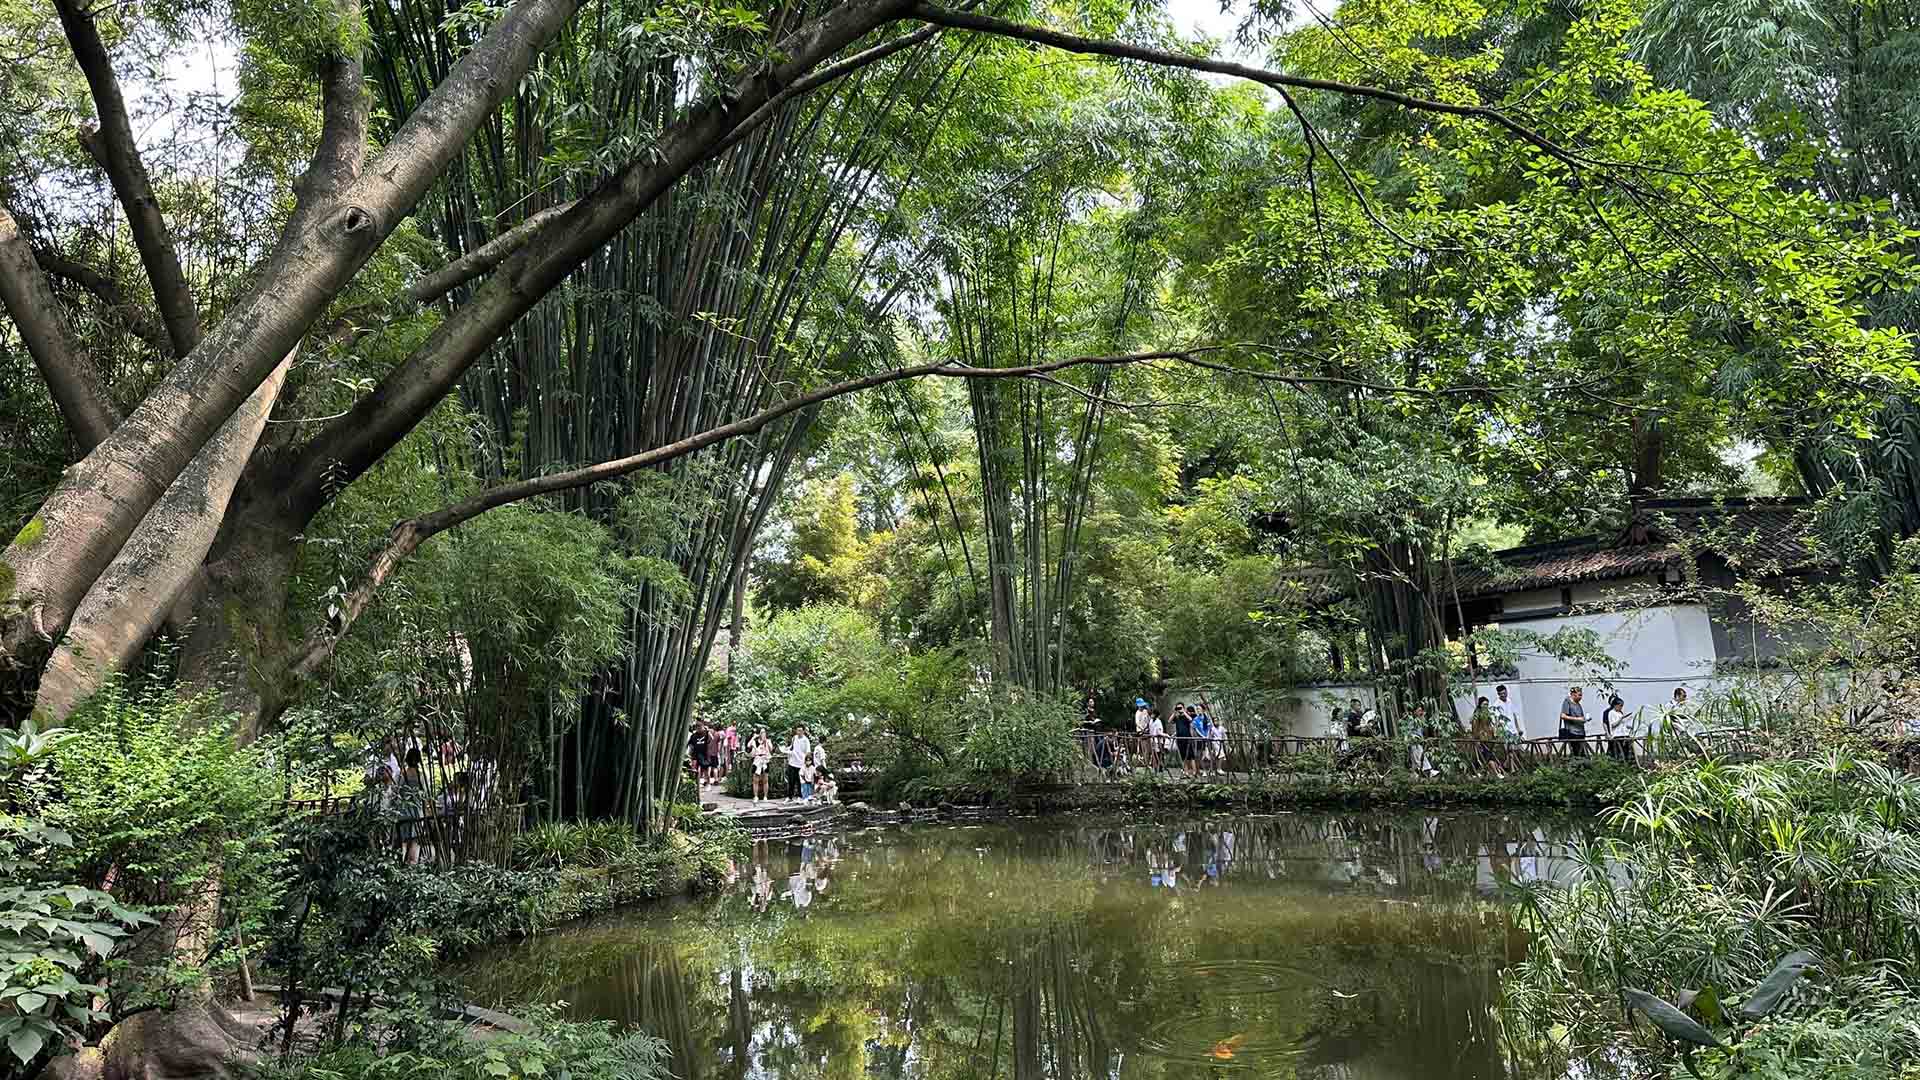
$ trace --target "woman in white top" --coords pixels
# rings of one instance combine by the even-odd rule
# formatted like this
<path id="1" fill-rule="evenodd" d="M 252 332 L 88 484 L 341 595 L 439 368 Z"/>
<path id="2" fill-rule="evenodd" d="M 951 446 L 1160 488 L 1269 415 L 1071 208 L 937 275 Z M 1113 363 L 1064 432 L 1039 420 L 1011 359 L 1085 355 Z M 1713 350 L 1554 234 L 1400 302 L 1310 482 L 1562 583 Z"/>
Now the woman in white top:
<path id="1" fill-rule="evenodd" d="M 802 767 L 810 765 L 812 746 L 805 727 L 801 726 L 795 729 L 787 748 L 787 769 L 790 798 L 796 800 L 801 799 Z"/>
<path id="2" fill-rule="evenodd" d="M 772 743 L 764 728 L 759 728 L 751 738 L 748 745 L 753 768 L 753 799 L 758 804 L 767 797 L 768 769 L 774 750 Z"/>
<path id="3" fill-rule="evenodd" d="M 1603 726 L 1608 736 L 1609 754 L 1617 759 L 1631 763 L 1635 758 L 1635 745 L 1636 729 L 1635 716 L 1626 710 L 1624 700 L 1617 694 L 1611 696 L 1607 708 L 1603 713 Z"/>

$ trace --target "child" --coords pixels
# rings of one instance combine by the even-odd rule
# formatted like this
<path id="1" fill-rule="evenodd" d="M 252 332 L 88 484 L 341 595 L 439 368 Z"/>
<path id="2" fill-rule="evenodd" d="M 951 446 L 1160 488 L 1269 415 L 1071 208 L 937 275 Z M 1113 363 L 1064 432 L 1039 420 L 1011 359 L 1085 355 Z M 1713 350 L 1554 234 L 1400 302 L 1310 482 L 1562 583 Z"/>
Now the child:
<path id="1" fill-rule="evenodd" d="M 815 786 L 815 793 L 821 803 L 828 804 L 837 801 L 837 783 L 831 773 L 821 770 L 818 774 Z"/>
<path id="2" fill-rule="evenodd" d="M 803 803 L 812 802 L 814 794 L 814 783 L 818 774 L 818 770 L 810 758 L 800 767 L 800 798 Z"/>

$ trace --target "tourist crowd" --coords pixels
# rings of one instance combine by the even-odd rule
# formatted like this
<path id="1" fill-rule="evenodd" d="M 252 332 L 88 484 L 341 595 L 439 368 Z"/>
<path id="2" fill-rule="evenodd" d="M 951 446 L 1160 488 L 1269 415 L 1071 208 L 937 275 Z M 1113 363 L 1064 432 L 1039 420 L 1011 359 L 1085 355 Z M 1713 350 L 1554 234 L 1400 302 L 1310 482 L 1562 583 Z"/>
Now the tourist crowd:
<path id="1" fill-rule="evenodd" d="M 491 759 L 473 754 L 450 738 L 441 741 L 437 747 L 425 747 L 419 739 L 390 736 L 371 749 L 364 774 L 360 803 L 366 810 L 392 819 L 395 843 L 403 861 L 409 864 L 435 860 L 441 846 L 457 846 L 464 834 L 469 813 L 490 803 L 499 780 L 497 767 Z"/>
<path id="2" fill-rule="evenodd" d="M 1415 704 L 1393 730 L 1357 696 L 1333 711 L 1335 738 L 1345 761 L 1377 756 L 1384 765 L 1389 750 L 1384 738 L 1393 735 L 1412 743 L 1410 767 L 1421 772 L 1439 771 L 1432 749 L 1443 744 L 1456 746 L 1486 772 L 1510 772 L 1524 743 L 1534 754 L 1551 748 L 1572 757 L 1604 752 L 1623 761 L 1635 761 L 1662 724 L 1672 725 L 1691 716 L 1687 689 L 1680 686 L 1665 705 L 1630 707 L 1621 694 L 1611 694 L 1598 714 L 1590 717 L 1583 687 L 1571 686 L 1561 704 L 1554 736 L 1530 739 L 1519 701 L 1506 685 L 1498 685 L 1491 696 L 1478 696 L 1470 713 L 1457 720 L 1451 703 Z M 1281 744 L 1289 740 L 1266 733 L 1268 726 L 1255 718 L 1252 731 L 1237 738 L 1203 694 L 1198 704 L 1179 700 L 1166 715 L 1143 696 L 1133 700 L 1131 736 L 1103 731 L 1094 696 L 1087 697 L 1083 712 L 1083 735 L 1093 764 L 1104 773 L 1173 769 L 1188 777 L 1225 777 L 1231 762 L 1257 757 L 1263 764 L 1283 751 Z"/>
<path id="3" fill-rule="evenodd" d="M 732 724 L 720 729 L 698 719 L 689 736 L 689 766 L 700 788 L 722 785 L 743 753 L 751 768 L 752 799 L 756 805 L 769 800 L 769 769 L 776 755 L 785 759 L 788 799 L 803 803 L 838 801 L 838 783 L 827 767 L 828 754 L 823 740 L 813 741 L 806 726 L 795 727 L 785 747 L 777 747 L 764 727 L 758 727 L 743 743 L 738 728 Z"/>

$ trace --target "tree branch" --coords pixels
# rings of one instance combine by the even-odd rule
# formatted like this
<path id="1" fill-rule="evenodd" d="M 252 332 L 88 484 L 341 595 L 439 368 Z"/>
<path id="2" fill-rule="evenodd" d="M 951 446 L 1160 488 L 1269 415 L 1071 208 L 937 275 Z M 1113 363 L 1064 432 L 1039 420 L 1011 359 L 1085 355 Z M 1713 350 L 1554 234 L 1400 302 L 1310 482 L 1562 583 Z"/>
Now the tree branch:
<path id="1" fill-rule="evenodd" d="M 1382 101 L 1412 110 L 1483 120 L 1502 128 L 1574 170 L 1593 168 L 1597 164 L 1566 148 L 1496 108 L 1439 101 L 1372 86 L 1287 74 L 1245 65 L 1108 40 L 1084 37 L 969 12 L 957 12 L 921 3 L 912 8 L 912 17 L 927 23 L 1041 44 L 1070 52 L 1138 61 L 1158 66 L 1234 76 L 1275 88 L 1318 90 Z"/>
<path id="2" fill-rule="evenodd" d="M 578 203 L 574 200 L 541 210 L 472 251 L 417 281 L 402 294 L 409 305 L 424 305 L 439 299 L 457 287 L 494 269 L 508 257 L 528 244 L 543 230 L 561 218 Z"/>
<path id="3" fill-rule="evenodd" d="M 974 379 L 1028 379 L 1057 383 L 1052 373 L 1078 367 L 1116 367 L 1167 360 L 1221 373 L 1299 385 L 1335 385 L 1430 397 L 1498 392 L 1499 387 L 1450 387 L 1431 390 L 1337 378 L 1254 371 L 1202 358 L 1203 354 L 1244 349 L 1287 352 L 1256 344 L 1238 343 L 1114 355 L 1084 356 L 1020 366 L 985 368 L 942 361 L 897 368 L 837 382 L 783 401 L 751 415 L 644 452 L 583 467 L 496 486 L 477 495 L 394 525 L 368 571 L 340 601 L 327 626 L 310 635 L 290 669 L 296 679 L 311 678 L 329 661 L 339 641 L 371 603 L 380 586 L 428 539 L 499 507 L 527 499 L 612 480 L 686 456 L 732 438 L 752 434 L 791 415 L 839 397 L 888 384 L 923 377 Z"/>
<path id="4" fill-rule="evenodd" d="M 123 328 L 162 355 L 170 355 L 173 347 L 164 327 L 151 312 L 128 296 L 118 281 L 93 267 L 45 248 L 36 247 L 32 255 L 47 274 L 70 281 L 92 294 L 103 304 L 108 315 Z"/>
<path id="5" fill-rule="evenodd" d="M 781 40 L 773 53 L 782 59 L 749 73 L 724 92 L 708 98 L 664 130 L 645 152 L 526 239 L 521 249 L 502 260 L 499 270 L 346 415 L 332 422 L 288 460 L 280 483 L 290 516 L 316 513 L 329 491 L 363 473 L 422 419 L 507 329 L 613 236 L 637 218 L 679 179 L 720 153 L 800 93 L 924 39 L 912 34 L 905 43 L 889 42 L 823 67 L 829 58 L 876 29 L 903 17 L 911 0 L 851 0 L 834 7 Z"/>
<path id="6" fill-rule="evenodd" d="M 424 277 L 406 290 L 403 297 L 412 305 L 432 303 L 460 285 L 491 271 L 576 206 L 578 199 L 540 211 L 471 252 Z M 935 37 L 946 28 L 931 26 L 881 44 L 820 69 L 781 90 L 740 123 L 711 152 L 716 155 L 737 144 L 787 102 L 889 56 Z"/>
<path id="7" fill-rule="evenodd" d="M 360 175 L 366 156 L 368 112 L 364 81 L 364 61 L 359 51 L 349 55 L 337 53 L 327 56 L 320 69 L 322 129 L 307 169 L 296 185 L 296 207 L 286 231 L 303 232 Z M 335 0 L 345 32 L 357 31 L 362 18 L 359 0 Z"/>
<path id="8" fill-rule="evenodd" d="M 127 107 L 109 57 L 93 17 L 80 0 L 55 0 L 55 6 L 75 60 L 87 79 L 98 116 L 98 128 L 82 128 L 78 139 L 107 175 L 128 220 L 130 231 L 150 282 L 176 358 L 188 355 L 201 338 L 200 319 L 171 235 L 159 209 L 150 178 L 133 137 Z"/>
<path id="9" fill-rule="evenodd" d="M 513 0 L 352 182 L 285 231 L 250 275 L 254 282 L 189 355 L 177 362 L 119 427 L 66 475 L 35 513 L 45 526 L 32 545 L 11 544 L 0 557 L 13 574 L 20 610 L 38 605 L 52 633 L 60 633 L 85 592 L 110 563 L 140 520 L 232 413 L 256 390 L 463 149 L 474 130 L 517 88 L 539 53 L 577 12 L 579 0 Z M 35 649 L 22 616 L 0 612 L 0 663 Z"/>
<path id="10" fill-rule="evenodd" d="M 340 602 L 330 624 L 310 635 L 291 671 L 298 680 L 311 677 L 329 660 L 339 640 L 371 603 L 377 590 L 412 553 L 430 538 L 500 506 L 538 496 L 611 480 L 683 457 L 726 440 L 756 432 L 788 416 L 840 396 L 904 380 L 925 377 L 968 378 L 1031 378 L 1074 367 L 1122 365 L 1187 358 L 1187 351 L 1162 351 L 1108 356 L 1086 356 L 1017 367 L 983 368 L 940 362 L 891 369 L 839 382 L 786 400 L 744 418 L 641 453 L 588 466 L 501 485 L 449 506 L 396 524 L 366 574 Z"/>
<path id="11" fill-rule="evenodd" d="M 120 423 L 120 417 L 103 390 L 96 368 L 71 339 L 62 320 L 59 301 L 14 218 L 0 207 L 0 300 L 18 328 L 57 406 L 83 452 L 90 452 Z"/>

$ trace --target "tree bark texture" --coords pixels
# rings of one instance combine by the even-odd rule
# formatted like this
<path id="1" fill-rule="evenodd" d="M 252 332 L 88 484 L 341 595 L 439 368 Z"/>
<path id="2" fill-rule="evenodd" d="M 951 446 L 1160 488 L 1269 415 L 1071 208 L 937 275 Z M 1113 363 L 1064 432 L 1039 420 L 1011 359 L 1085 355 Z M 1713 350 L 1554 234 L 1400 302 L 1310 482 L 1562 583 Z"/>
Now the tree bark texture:
<path id="1" fill-rule="evenodd" d="M 261 435 L 294 356 L 290 354 L 205 445 L 146 517 L 79 604 L 67 634 L 55 649 L 42 676 L 35 709 L 51 720 L 62 720 L 113 673 L 130 664 L 170 612 L 175 601 L 198 573 L 218 532 L 237 483 Z"/>
<path id="2" fill-rule="evenodd" d="M 74 58 L 87 79 L 98 118 L 98 129 L 81 132 L 81 144 L 103 169 L 127 218 L 130 232 L 150 282 L 175 356 L 187 356 L 200 341 L 201 333 L 199 315 L 170 230 L 166 225 L 149 175 L 134 139 L 128 109 L 94 18 L 82 0 L 54 0 L 57 12 Z"/>
<path id="3" fill-rule="evenodd" d="M 257 274 L 255 286 L 114 432 L 70 472 L 2 557 L 12 577 L 17 610 L 0 631 L 0 651 L 17 662 L 39 641 L 48 643 L 65 629 L 74 608 L 152 506 L 225 420 L 262 382 L 464 146 L 469 135 L 519 83 L 539 51 L 575 12 L 575 0 L 519 0 L 454 67 L 448 77 L 403 125 L 376 161 L 311 213 L 298 214 Z M 316 169 L 328 166 L 317 154 Z"/>
<path id="4" fill-rule="evenodd" d="M 74 343 L 63 320 L 59 300 L 16 221 L 4 208 L 0 208 L 0 302 L 19 330 L 55 402 L 82 452 L 90 451 L 109 436 L 120 420 L 105 391 L 93 362 Z M 8 599 L 5 589 L 0 589 L 0 604 Z"/>

